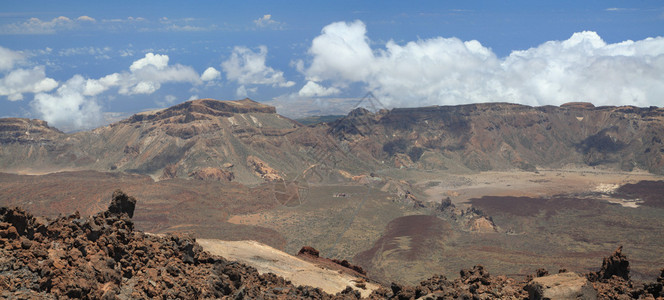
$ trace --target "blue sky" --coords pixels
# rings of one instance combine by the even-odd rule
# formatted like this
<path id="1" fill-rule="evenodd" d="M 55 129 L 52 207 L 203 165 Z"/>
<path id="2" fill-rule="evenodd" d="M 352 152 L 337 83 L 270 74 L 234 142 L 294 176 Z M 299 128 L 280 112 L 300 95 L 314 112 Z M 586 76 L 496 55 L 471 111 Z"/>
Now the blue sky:
<path id="1" fill-rule="evenodd" d="M 117 113 L 128 113 L 173 105 L 193 98 L 240 99 L 246 96 L 259 101 L 274 101 L 283 104 L 280 113 L 288 115 L 295 105 L 325 106 L 337 99 L 358 98 L 371 91 L 388 106 L 446 105 L 479 102 L 512 102 L 532 105 L 559 104 L 571 101 L 588 101 L 600 105 L 662 106 L 664 101 L 664 4 L 660 1 L 270 1 L 48 1 L 4 1 L 0 13 L 0 117 L 24 117 L 44 119 L 67 131 L 104 125 Z"/>

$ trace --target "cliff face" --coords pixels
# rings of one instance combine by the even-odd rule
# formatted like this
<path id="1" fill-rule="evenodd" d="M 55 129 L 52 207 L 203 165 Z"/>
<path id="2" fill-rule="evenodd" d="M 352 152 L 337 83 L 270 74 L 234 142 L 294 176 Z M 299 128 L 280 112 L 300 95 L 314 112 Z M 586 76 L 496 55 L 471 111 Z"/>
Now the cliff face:
<path id="1" fill-rule="evenodd" d="M 0 119 L 0 143 L 4 144 L 17 143 L 23 144 L 34 143 L 48 142 L 58 138 L 64 135 L 62 132 L 55 128 L 48 126 L 47 122 L 35 119 L 13 118 L 6 118 L 4 119 Z"/>
<path id="2" fill-rule="evenodd" d="M 468 169 L 481 170 L 518 168 L 532 171 L 537 167 L 558 167 L 567 164 L 581 164 L 591 166 L 604 166 L 615 169 L 630 170 L 636 167 L 660 174 L 664 173 L 664 145 L 661 140 L 664 130 L 664 109 L 658 108 L 616 107 L 594 107 L 590 104 L 575 103 L 558 107 L 551 106 L 537 107 L 500 103 L 400 109 L 379 112 L 375 115 L 350 116 L 337 122 L 334 126 L 348 140 L 366 144 L 366 139 L 359 139 L 358 136 L 371 136 L 373 147 L 383 148 L 378 156 L 392 161 L 396 166 L 403 165 L 421 168 L 450 168 L 459 162 Z"/>
<path id="3" fill-rule="evenodd" d="M 514 104 L 496 103 L 383 110 L 375 113 L 359 108 L 336 122 L 305 126 L 276 114 L 275 108 L 246 99 L 237 101 L 222 101 L 203 99 L 183 103 L 166 109 L 137 114 L 123 121 L 90 131 L 66 135 L 37 120 L 5 119 L 0 121 L 0 141 L 3 145 L 0 155 L 0 168 L 7 171 L 35 170 L 88 169 L 103 171 L 127 171 L 161 177 L 184 177 L 202 168 L 213 167 L 232 173 L 236 181 L 247 183 L 261 182 L 265 179 L 255 173 L 247 158 L 253 156 L 261 160 L 281 178 L 289 178 L 311 171 L 322 181 L 336 180 L 333 175 L 338 169 L 352 173 L 372 171 L 387 167 L 447 170 L 453 171 L 555 168 L 570 164 L 603 167 L 619 170 L 643 169 L 664 175 L 664 108 L 613 107 L 595 107 L 587 103 L 572 103 L 558 107 L 551 106 L 535 107 Z"/>

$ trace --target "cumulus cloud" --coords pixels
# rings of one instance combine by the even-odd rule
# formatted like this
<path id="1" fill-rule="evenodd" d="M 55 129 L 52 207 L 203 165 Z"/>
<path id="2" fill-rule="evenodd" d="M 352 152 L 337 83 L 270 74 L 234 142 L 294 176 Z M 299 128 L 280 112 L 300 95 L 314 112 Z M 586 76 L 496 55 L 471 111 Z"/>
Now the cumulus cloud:
<path id="1" fill-rule="evenodd" d="M 110 88 L 118 85 L 121 80 L 121 75 L 117 73 L 114 73 L 103 77 L 99 79 L 87 79 L 85 85 L 83 92 L 84 95 L 89 96 L 94 96 L 100 94 L 104 92 Z"/>
<path id="2" fill-rule="evenodd" d="M 52 90 L 58 86 L 58 84 L 54 79 L 45 77 L 45 68 L 42 66 L 38 66 L 31 69 L 19 69 L 13 70 L 0 80 L 0 96 L 7 96 L 8 100 L 13 101 L 23 100 L 23 93 L 38 93 Z"/>
<path id="3" fill-rule="evenodd" d="M 117 92 L 124 95 L 145 94 L 151 94 L 160 89 L 163 83 L 184 83 L 199 84 L 203 82 L 200 75 L 191 67 L 177 64 L 169 65 L 169 56 L 160 54 L 148 53 L 143 57 L 133 62 L 130 66 L 128 71 L 113 73 L 97 79 L 86 78 L 80 75 L 75 75 L 53 93 L 44 93 L 58 86 L 49 85 L 48 78 L 41 81 L 41 85 L 36 84 L 30 92 L 37 93 L 31 103 L 35 111 L 45 120 L 54 126 L 66 130 L 88 129 L 103 123 L 101 109 L 96 97 L 112 88 L 117 88 Z M 173 95 L 167 95 L 161 103 L 165 105 L 172 104 L 176 99 Z M 43 67 L 34 69 L 42 73 L 24 78 L 44 78 Z M 207 76 L 212 76 L 209 71 Z"/>
<path id="4" fill-rule="evenodd" d="M 91 22 L 95 22 L 97 21 L 93 18 L 88 16 L 81 16 L 77 18 L 77 21 L 84 21 Z"/>
<path id="5" fill-rule="evenodd" d="M 230 58 L 221 64 L 223 70 L 226 74 L 226 78 L 230 80 L 235 81 L 241 85 L 267 85 L 283 87 L 292 87 L 296 82 L 286 80 L 284 76 L 283 72 L 274 70 L 273 68 L 266 66 L 267 47 L 260 45 L 258 52 L 254 52 L 250 49 L 245 47 L 235 47 Z"/>
<path id="6" fill-rule="evenodd" d="M 165 68 L 168 64 L 169 59 L 168 55 L 164 55 L 149 53 L 147 53 L 144 58 L 134 61 L 130 67 L 130 71 L 135 71 L 143 68 L 147 66 L 154 66 L 158 70 Z"/>
<path id="7" fill-rule="evenodd" d="M 303 68 L 303 72 L 309 82 L 301 90 L 303 94 L 314 95 L 320 81 L 331 82 L 333 86 L 342 88 L 350 83 L 361 83 L 385 102 L 394 106 L 409 106 L 503 101 L 533 105 L 560 104 L 571 101 L 589 101 L 599 105 L 661 105 L 661 96 L 664 92 L 664 38 L 660 37 L 611 44 L 607 44 L 594 32 L 582 32 L 573 34 L 568 40 L 547 42 L 534 48 L 513 52 L 507 57 L 499 58 L 488 48 L 477 41 L 462 41 L 456 38 L 436 38 L 413 41 L 400 45 L 393 41 L 387 42 L 384 48 L 372 49 L 363 22 L 358 21 L 350 23 L 340 22 L 327 25 L 313 41 L 309 51 L 311 59 L 308 67 Z"/>
<path id="8" fill-rule="evenodd" d="M 75 75 L 70 79 L 59 87 L 55 93 L 51 94 L 42 93 L 36 94 L 34 99 L 31 104 L 41 117 L 52 125 L 66 131 L 91 128 L 102 123 L 102 114 L 101 109 L 97 102 L 94 98 L 84 96 L 84 91 L 86 87 L 86 79 L 79 75 Z"/>
<path id="9" fill-rule="evenodd" d="M 201 76 L 201 80 L 204 81 L 210 81 L 221 78 L 221 74 L 219 71 L 212 67 L 208 67 L 203 73 Z"/>
<path id="10" fill-rule="evenodd" d="M 168 65 L 169 59 L 168 55 L 164 55 L 147 53 L 144 58 L 134 61 L 130 67 L 130 72 L 125 72 L 118 74 L 119 78 L 114 84 L 119 86 L 119 93 L 124 95 L 141 94 L 151 94 L 160 88 L 162 83 L 181 83 L 186 82 L 199 85 L 202 81 L 198 73 L 191 67 L 178 64 L 174 65 Z"/>
<path id="11" fill-rule="evenodd" d="M 332 87 L 327 88 L 320 85 L 313 81 L 309 81 L 299 90 L 298 95 L 304 97 L 323 97 L 332 95 L 337 94 L 341 92 L 338 88 Z"/>
<path id="12" fill-rule="evenodd" d="M 15 63 L 20 61 L 24 59 L 24 55 L 19 52 L 8 49 L 1 46 L 0 47 L 0 71 L 10 70 L 14 67 Z"/>
<path id="13" fill-rule="evenodd" d="M 257 27 L 266 28 L 264 27 L 280 28 L 282 24 L 282 23 L 277 21 L 273 19 L 271 14 L 266 14 L 261 17 L 253 21 Z"/>

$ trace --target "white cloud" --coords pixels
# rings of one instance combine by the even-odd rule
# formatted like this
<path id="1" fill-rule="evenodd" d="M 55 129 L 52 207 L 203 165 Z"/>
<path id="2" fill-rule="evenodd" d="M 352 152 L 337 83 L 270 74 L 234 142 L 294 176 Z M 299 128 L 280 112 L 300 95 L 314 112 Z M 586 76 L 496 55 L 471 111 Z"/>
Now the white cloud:
<path id="1" fill-rule="evenodd" d="M 125 19 L 118 19 L 120 18 L 114 19 L 106 19 L 102 20 L 102 22 L 107 23 L 130 23 L 143 22 L 147 21 L 145 18 L 141 17 L 134 17 L 130 16 Z"/>
<path id="2" fill-rule="evenodd" d="M 86 79 L 79 75 L 76 75 L 60 86 L 54 94 L 38 93 L 35 97 L 31 104 L 43 120 L 47 121 L 51 125 L 66 131 L 91 128 L 102 123 L 103 121 L 101 109 L 94 98 L 84 96 L 83 93 L 86 83 Z"/>
<path id="3" fill-rule="evenodd" d="M 64 16 L 60 16 L 49 21 L 43 21 L 37 18 L 31 18 L 24 22 L 18 23 L 6 24 L 0 27 L 0 34 L 52 34 L 59 30 L 66 29 L 70 29 L 74 26 L 74 22 L 70 19 Z"/>
<path id="4" fill-rule="evenodd" d="M 309 81 L 299 90 L 298 95 L 304 97 L 317 97 L 315 96 L 322 97 L 337 94 L 341 92 L 338 88 L 332 87 L 327 88 L 320 85 L 312 81 Z"/>
<path id="5" fill-rule="evenodd" d="M 24 55 L 19 52 L 8 49 L 0 46 L 0 71 L 11 70 L 14 66 L 15 63 L 24 59 Z"/>
<path id="6" fill-rule="evenodd" d="M 254 93 L 258 92 L 256 87 L 250 88 L 246 88 L 243 84 L 236 89 L 236 96 L 239 98 L 247 98 L 249 93 L 249 92 Z"/>
<path id="7" fill-rule="evenodd" d="M 261 28 L 268 27 L 279 29 L 281 28 L 282 23 L 274 20 L 271 14 L 266 14 L 261 17 L 253 21 L 256 26 Z"/>
<path id="8" fill-rule="evenodd" d="M 133 62 L 128 71 L 113 73 L 97 79 L 89 79 L 79 75 L 75 75 L 53 93 L 44 93 L 58 86 L 56 82 L 49 78 L 45 78 L 43 67 L 34 68 L 36 73 L 31 76 L 23 76 L 22 78 L 44 79 L 34 84 L 32 89 L 23 91 L 37 93 L 31 104 L 39 116 L 54 126 L 66 131 L 92 128 L 103 123 L 101 109 L 95 97 L 113 88 L 118 88 L 117 92 L 124 95 L 143 94 L 151 94 L 158 90 L 165 83 L 183 83 L 202 84 L 201 76 L 191 67 L 180 65 L 168 65 L 169 57 L 164 55 L 149 53 L 144 57 Z M 161 104 L 168 105 L 176 100 L 173 95 L 167 95 Z M 0 88 L 0 95 L 15 93 L 12 89 L 6 92 Z M 2 87 L 6 86 L 3 82 Z"/>
<path id="9" fill-rule="evenodd" d="M 95 22 L 97 21 L 93 18 L 88 16 L 81 16 L 77 18 L 77 21 L 84 21 L 91 22 Z"/>
<path id="10" fill-rule="evenodd" d="M 146 94 L 151 94 L 160 89 L 162 84 L 167 83 L 182 83 L 186 82 L 194 84 L 198 84 L 202 83 L 201 76 L 191 67 L 178 64 L 172 66 L 168 65 L 169 57 L 166 55 L 147 53 L 144 58 L 139 59 L 133 62 L 129 68 L 129 72 L 113 73 L 98 79 L 87 79 L 85 83 L 85 88 L 82 93 L 87 96 L 94 96 L 104 92 L 114 87 L 118 87 L 118 93 L 123 95 Z"/>
<path id="11" fill-rule="evenodd" d="M 113 50 L 109 47 L 105 47 L 101 48 L 97 47 L 79 47 L 77 48 L 69 48 L 63 49 L 58 52 L 58 55 L 63 56 L 89 55 L 93 55 L 97 57 L 107 56 L 107 54 Z"/>
<path id="12" fill-rule="evenodd" d="M 259 85 L 267 85 L 283 87 L 292 87 L 296 82 L 285 80 L 283 72 L 274 70 L 273 68 L 266 66 L 267 47 L 261 45 L 258 52 L 254 52 L 248 48 L 244 47 L 235 47 L 230 58 L 222 63 L 221 65 L 228 79 L 235 81 L 241 85 L 246 85 L 250 84 Z"/>
<path id="13" fill-rule="evenodd" d="M 198 73 L 191 67 L 178 64 L 174 65 L 168 65 L 169 57 L 166 55 L 147 53 L 144 58 L 134 61 L 130 67 L 130 72 L 124 72 L 119 74 L 119 79 L 114 83 L 119 87 L 119 93 L 124 95 L 141 94 L 151 94 L 160 88 L 162 83 L 181 83 L 186 82 L 199 85 L 202 81 Z"/>
<path id="14" fill-rule="evenodd" d="M 54 79 L 45 77 L 45 68 L 42 66 L 38 66 L 31 69 L 16 69 L 11 71 L 4 77 L 0 79 L 0 96 L 7 96 L 9 101 L 14 101 L 23 100 L 23 93 L 37 93 L 51 91 L 59 85 Z"/>
<path id="15" fill-rule="evenodd" d="M 217 79 L 221 77 L 221 73 L 219 71 L 212 67 L 208 67 L 203 73 L 201 76 L 201 80 L 204 81 L 211 81 Z"/>
<path id="16" fill-rule="evenodd" d="M 94 96 L 106 91 L 110 88 L 118 85 L 121 79 L 121 75 L 117 73 L 114 73 L 103 77 L 99 79 L 88 79 L 85 84 L 85 87 L 82 93 L 87 96 Z"/>
<path id="17" fill-rule="evenodd" d="M 143 68 L 150 65 L 155 67 L 156 69 L 160 70 L 164 68 L 168 65 L 169 58 L 168 55 L 164 55 L 149 53 L 147 53 L 144 58 L 134 61 L 130 67 L 130 71 L 135 71 Z"/>
<path id="18" fill-rule="evenodd" d="M 349 24 L 341 22 L 331 24 L 323 28 L 322 34 L 313 40 L 309 52 L 313 57 L 313 61 L 306 72 L 308 79 L 315 81 L 321 81 L 321 78 L 326 78 L 340 80 L 361 81 L 374 71 L 369 69 L 375 59 L 366 36 L 366 27 L 360 20 Z"/>
<path id="19" fill-rule="evenodd" d="M 589 101 L 599 105 L 661 105 L 661 96 L 664 92 L 664 38 L 660 37 L 612 44 L 606 44 L 595 32 L 579 32 L 564 41 L 551 41 L 530 49 L 512 52 L 508 57 L 498 58 L 493 52 L 476 41 L 462 41 L 456 38 L 435 38 L 408 42 L 404 46 L 389 40 L 384 48 L 372 49 L 363 22 L 357 21 L 352 23 L 334 23 L 325 27 L 320 35 L 313 40 L 309 52 L 312 57 L 309 66 L 303 69 L 307 79 L 316 82 L 326 80 L 336 87 L 343 87 L 350 83 L 361 83 L 385 102 L 394 106 L 412 106 L 504 101 L 534 105 L 559 104 L 570 101 Z M 310 85 L 303 93 L 313 93 L 316 86 Z"/>

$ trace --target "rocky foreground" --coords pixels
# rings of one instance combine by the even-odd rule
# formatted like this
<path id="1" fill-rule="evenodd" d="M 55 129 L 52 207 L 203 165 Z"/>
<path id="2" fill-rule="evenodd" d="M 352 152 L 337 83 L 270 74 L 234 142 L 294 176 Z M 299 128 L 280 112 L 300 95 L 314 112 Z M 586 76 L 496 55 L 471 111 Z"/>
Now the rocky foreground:
<path id="1" fill-rule="evenodd" d="M 78 213 L 50 220 L 35 217 L 18 208 L 0 208 L 0 297 L 13 299 L 52 298 L 130 299 L 141 298 L 174 298 L 283 299 L 301 298 L 322 299 L 359 299 L 360 293 L 350 287 L 335 295 L 324 293 L 319 288 L 296 286 L 273 274 L 260 274 L 252 267 L 209 255 L 191 237 L 179 235 L 158 236 L 134 230 L 132 220 L 136 199 L 116 190 L 108 210 L 83 219 Z M 614 254 L 604 260 L 600 271 L 582 275 L 562 270 L 552 276 L 542 269 L 524 279 L 514 279 L 503 276 L 491 276 L 481 265 L 460 272 L 460 277 L 452 281 L 442 276 L 435 276 L 415 286 L 403 286 L 394 283 L 388 288 L 382 288 L 369 295 L 370 299 L 524 299 L 664 299 L 664 269 L 655 283 L 637 283 L 630 280 L 628 261 L 619 247 Z"/>

